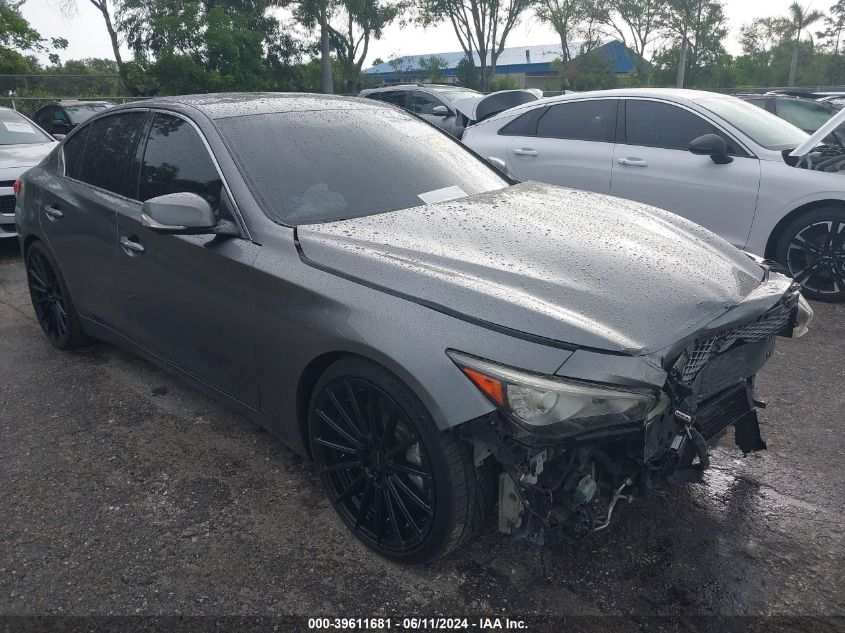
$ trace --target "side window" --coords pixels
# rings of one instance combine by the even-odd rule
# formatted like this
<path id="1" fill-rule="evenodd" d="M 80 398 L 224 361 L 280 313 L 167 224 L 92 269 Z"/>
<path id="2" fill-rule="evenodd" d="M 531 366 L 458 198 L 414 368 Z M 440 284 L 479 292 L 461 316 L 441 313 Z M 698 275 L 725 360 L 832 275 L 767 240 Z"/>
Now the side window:
<path id="1" fill-rule="evenodd" d="M 80 179 L 83 162 L 83 154 L 85 149 L 86 141 L 90 132 L 91 126 L 86 126 L 65 140 L 62 150 L 65 168 L 65 175 L 75 179 Z"/>
<path id="2" fill-rule="evenodd" d="M 130 171 L 146 112 L 134 111 L 107 116 L 95 121 L 90 125 L 79 179 L 90 184 L 120 195 L 130 196 Z"/>
<path id="3" fill-rule="evenodd" d="M 51 106 L 46 106 L 38 111 L 35 115 L 34 119 L 37 124 L 44 129 L 49 131 L 49 125 L 51 122 L 53 107 Z"/>
<path id="4" fill-rule="evenodd" d="M 68 117 L 66 113 L 63 109 L 59 107 L 54 107 L 52 114 L 52 121 L 58 123 L 69 123 Z"/>
<path id="5" fill-rule="evenodd" d="M 166 114 L 156 113 L 145 148 L 140 177 L 139 198 L 142 202 L 151 198 L 170 193 L 189 192 L 195 193 L 205 198 L 216 212 L 220 213 L 220 201 L 222 186 L 222 181 L 203 141 L 191 124 L 186 120 Z M 225 212 L 224 219 L 233 220 Z"/>
<path id="6" fill-rule="evenodd" d="M 664 103 L 640 100 L 628 100 L 626 108 L 626 132 L 627 144 L 632 145 L 687 151 L 691 141 L 705 134 L 717 134 L 724 137 L 714 126 L 699 116 L 682 108 Z"/>
<path id="7" fill-rule="evenodd" d="M 537 123 L 540 118 L 545 112 L 547 108 L 541 107 L 537 107 L 530 110 L 526 113 L 516 118 L 502 128 L 498 133 L 499 135 L 512 136 L 536 136 L 537 130 Z"/>
<path id="8" fill-rule="evenodd" d="M 422 92 L 415 91 L 411 93 L 411 105 L 410 109 L 413 113 L 420 114 L 432 115 L 434 107 L 446 105 L 444 103 L 432 95 Z"/>
<path id="9" fill-rule="evenodd" d="M 809 103 L 795 100 L 780 99 L 775 101 L 776 107 L 776 114 L 787 121 L 804 130 L 815 131 L 827 122 L 832 117 L 832 112 L 823 106 L 813 102 Z"/>
<path id="10" fill-rule="evenodd" d="M 612 142 L 615 136 L 617 100 L 590 100 L 552 105 L 537 123 L 537 137 L 604 142 Z"/>
<path id="11" fill-rule="evenodd" d="M 388 91 L 386 92 L 380 93 L 380 100 L 402 108 L 406 109 L 406 91 Z"/>

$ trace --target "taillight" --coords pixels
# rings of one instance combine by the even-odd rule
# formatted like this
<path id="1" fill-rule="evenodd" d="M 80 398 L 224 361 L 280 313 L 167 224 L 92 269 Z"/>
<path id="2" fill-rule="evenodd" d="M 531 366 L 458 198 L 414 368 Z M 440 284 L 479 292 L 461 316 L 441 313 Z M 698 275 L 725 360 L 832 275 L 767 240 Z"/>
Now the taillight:
<path id="1" fill-rule="evenodd" d="M 15 197 L 19 197 L 21 193 L 22 189 L 22 183 L 20 179 L 18 179 L 14 182 L 13 187 L 13 192 L 15 196 Z"/>

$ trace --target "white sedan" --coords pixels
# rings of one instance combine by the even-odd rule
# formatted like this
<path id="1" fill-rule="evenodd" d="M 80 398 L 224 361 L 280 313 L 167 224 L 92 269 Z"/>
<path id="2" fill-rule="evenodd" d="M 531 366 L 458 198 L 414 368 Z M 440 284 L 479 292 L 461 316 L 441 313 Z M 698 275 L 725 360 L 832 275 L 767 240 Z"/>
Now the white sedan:
<path id="1" fill-rule="evenodd" d="M 14 183 L 25 171 L 37 164 L 52 151 L 57 142 L 33 122 L 16 111 L 0 106 L 0 239 L 16 237 Z"/>
<path id="2" fill-rule="evenodd" d="M 667 89 L 631 89 L 572 94 L 541 100 L 509 110 L 467 129 L 462 142 L 499 166 L 503 163 L 512 177 L 598 192 L 647 203 L 676 213 L 701 224 L 738 247 L 782 263 L 803 286 L 808 297 L 831 301 L 845 301 L 845 112 L 840 112 L 812 137 L 791 124 L 738 98 L 707 92 Z"/>

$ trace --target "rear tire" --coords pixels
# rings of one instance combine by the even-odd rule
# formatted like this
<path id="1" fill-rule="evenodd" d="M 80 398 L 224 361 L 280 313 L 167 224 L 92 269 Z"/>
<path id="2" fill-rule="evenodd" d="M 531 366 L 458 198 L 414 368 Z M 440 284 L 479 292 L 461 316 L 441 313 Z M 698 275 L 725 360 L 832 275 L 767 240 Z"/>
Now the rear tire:
<path id="1" fill-rule="evenodd" d="M 36 241 L 26 250 L 25 261 L 29 291 L 36 317 L 49 342 L 56 348 L 65 350 L 83 346 L 91 341 L 83 332 L 80 320 L 69 291 L 54 259 L 47 248 L 40 242 Z"/>
<path id="2" fill-rule="evenodd" d="M 327 496 L 340 517 L 358 539 L 381 556 L 402 564 L 425 563 L 446 555 L 469 540 L 488 515 L 493 482 L 491 468 L 475 468 L 472 448 L 453 433 L 439 431 L 430 415 L 415 394 L 399 379 L 375 363 L 360 358 L 345 358 L 330 366 L 316 384 L 310 404 L 308 426 L 310 446 Z"/>
<path id="3" fill-rule="evenodd" d="M 776 247 L 776 258 L 802 286 L 802 294 L 809 299 L 831 302 L 845 302 L 845 209 L 833 206 L 820 208 L 800 215 L 787 225 L 781 234 Z"/>

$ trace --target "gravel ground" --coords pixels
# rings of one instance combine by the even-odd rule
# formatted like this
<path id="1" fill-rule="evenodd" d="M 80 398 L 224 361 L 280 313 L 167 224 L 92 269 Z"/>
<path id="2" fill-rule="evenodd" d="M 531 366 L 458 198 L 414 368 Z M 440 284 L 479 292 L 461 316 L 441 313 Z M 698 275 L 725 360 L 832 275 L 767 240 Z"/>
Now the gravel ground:
<path id="1" fill-rule="evenodd" d="M 537 549 L 496 534 L 492 523 L 476 542 L 446 559 L 422 568 L 401 568 L 373 556 L 349 535 L 323 497 L 315 469 L 263 430 L 144 361 L 103 343 L 72 354 L 51 349 L 34 320 L 16 244 L 0 244 L 0 614 L 133 615 L 137 614 L 346 616 L 459 614 L 543 616 L 552 615 L 845 615 L 845 540 L 843 536 L 845 384 L 845 305 L 817 304 L 812 333 L 800 340 L 784 340 L 759 380 L 759 392 L 771 405 L 760 415 L 770 451 L 743 459 L 728 440 L 718 449 L 704 483 L 677 488 L 666 498 L 641 499 L 621 512 L 612 526 L 577 548 L 560 545 L 544 549 L 547 578 Z"/>

